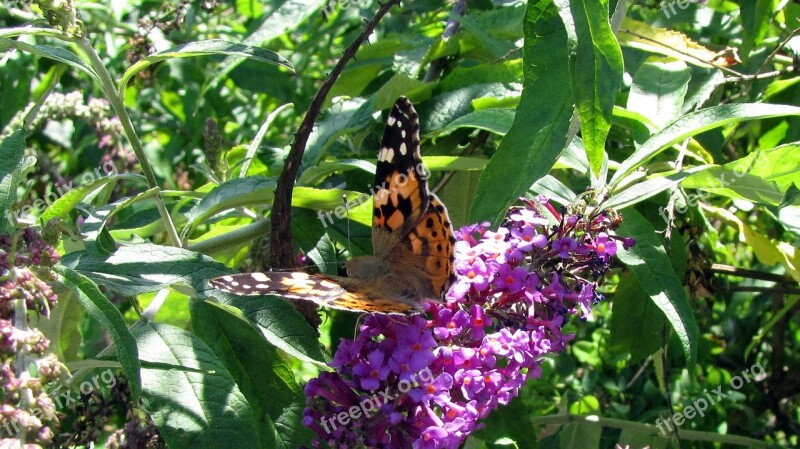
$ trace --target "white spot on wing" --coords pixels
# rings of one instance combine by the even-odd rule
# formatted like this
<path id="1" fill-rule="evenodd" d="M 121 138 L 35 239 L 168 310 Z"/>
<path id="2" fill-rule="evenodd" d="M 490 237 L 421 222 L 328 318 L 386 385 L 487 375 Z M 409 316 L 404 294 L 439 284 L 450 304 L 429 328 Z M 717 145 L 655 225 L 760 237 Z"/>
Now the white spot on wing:
<path id="1" fill-rule="evenodd" d="M 406 133 L 407 134 L 405 129 L 401 130 L 401 135 L 404 139 L 406 137 Z"/>
<path id="2" fill-rule="evenodd" d="M 258 272 L 254 272 L 256 273 L 252 273 L 251 277 L 255 280 L 259 282 L 268 282 L 268 278 L 264 273 Z"/>
<path id="3" fill-rule="evenodd" d="M 393 161 L 395 154 L 394 155 L 394 150 L 389 148 L 383 148 L 381 150 L 379 159 L 386 162 L 390 163 Z"/>
<path id="4" fill-rule="evenodd" d="M 396 118 L 390 115 L 387 120 L 387 122 L 388 126 L 393 126 L 396 121 Z"/>
<path id="5" fill-rule="evenodd" d="M 402 156 L 407 154 L 407 148 L 405 143 L 401 143 L 400 148 L 399 146 L 399 150 Z"/>

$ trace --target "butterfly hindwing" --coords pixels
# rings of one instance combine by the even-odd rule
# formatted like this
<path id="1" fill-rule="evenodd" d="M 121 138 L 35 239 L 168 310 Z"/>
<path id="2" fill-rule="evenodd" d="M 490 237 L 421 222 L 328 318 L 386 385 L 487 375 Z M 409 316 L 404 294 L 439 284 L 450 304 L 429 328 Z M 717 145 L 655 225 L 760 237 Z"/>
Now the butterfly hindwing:
<path id="1" fill-rule="evenodd" d="M 412 263 L 422 268 L 425 278 L 430 280 L 430 291 L 432 295 L 440 296 L 455 279 L 453 268 L 455 238 L 447 209 L 435 194 L 430 193 L 430 201 L 428 209 L 415 226 L 409 233 L 406 245 L 414 256 L 410 258 L 406 254 L 403 258 L 410 259 L 403 263 Z"/>
<path id="2" fill-rule="evenodd" d="M 297 299 L 311 301 L 323 306 L 352 311 L 390 313 L 403 314 L 415 308 L 412 304 L 395 301 L 354 279 L 299 272 L 258 272 L 254 273 L 243 273 L 218 277 L 209 281 L 212 288 L 239 295 L 252 296 L 278 295 L 290 299 Z"/>

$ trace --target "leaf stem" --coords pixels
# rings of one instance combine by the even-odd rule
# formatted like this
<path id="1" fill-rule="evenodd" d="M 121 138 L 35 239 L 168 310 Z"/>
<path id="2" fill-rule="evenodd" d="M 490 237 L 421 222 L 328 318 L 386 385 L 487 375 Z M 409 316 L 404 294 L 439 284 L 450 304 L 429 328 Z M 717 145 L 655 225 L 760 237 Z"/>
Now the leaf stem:
<path id="1" fill-rule="evenodd" d="M 153 170 L 144 152 L 143 147 L 125 107 L 122 97 L 122 92 L 117 92 L 113 80 L 99 56 L 89 42 L 84 37 L 73 41 L 80 49 L 84 51 L 91 65 L 96 72 L 100 80 L 100 87 L 119 118 L 126 135 L 138 159 L 149 188 L 156 190 L 155 201 L 158 211 L 161 217 L 170 240 L 173 246 L 182 247 L 182 243 L 171 217 L 167 209 Z"/>

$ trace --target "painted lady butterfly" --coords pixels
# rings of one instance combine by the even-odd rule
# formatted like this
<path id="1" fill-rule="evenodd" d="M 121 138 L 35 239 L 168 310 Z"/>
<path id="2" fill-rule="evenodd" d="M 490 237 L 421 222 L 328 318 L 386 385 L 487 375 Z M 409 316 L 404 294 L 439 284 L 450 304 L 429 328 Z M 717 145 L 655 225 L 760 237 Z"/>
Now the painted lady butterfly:
<path id="1" fill-rule="evenodd" d="M 402 96 L 395 104 L 388 117 L 379 153 L 373 191 L 372 255 L 353 258 L 348 263 L 348 277 L 331 276 L 298 272 L 267 272 L 239 274 L 219 277 L 209 281 L 212 288 L 240 295 L 276 295 L 292 299 L 308 300 L 324 306 L 353 311 L 401 314 L 420 309 L 422 299 L 441 299 L 454 278 L 453 265 L 455 239 L 451 223 L 445 205 L 428 189 L 426 172 L 420 157 L 419 118 L 410 101 Z"/>

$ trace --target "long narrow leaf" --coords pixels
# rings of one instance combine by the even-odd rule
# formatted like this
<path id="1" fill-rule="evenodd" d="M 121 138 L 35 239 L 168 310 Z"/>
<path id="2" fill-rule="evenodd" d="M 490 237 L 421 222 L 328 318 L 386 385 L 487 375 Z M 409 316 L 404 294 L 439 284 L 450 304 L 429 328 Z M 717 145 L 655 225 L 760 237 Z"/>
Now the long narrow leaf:
<path id="1" fill-rule="evenodd" d="M 627 159 L 622 163 L 610 182 L 612 187 L 618 183 L 626 176 L 668 147 L 687 138 L 717 127 L 746 120 L 759 119 L 782 116 L 793 116 L 800 115 L 800 107 L 785 105 L 754 103 L 756 104 L 727 104 L 704 109 L 685 115 L 668 125 L 649 139 Z"/>
<path id="2" fill-rule="evenodd" d="M 89 75 L 95 81 L 99 83 L 99 78 L 94 69 L 73 53 L 62 48 L 54 47 L 43 45 L 32 45 L 16 40 L 4 39 L 0 39 L 0 47 L 14 48 L 57 61 L 71 66 Z"/>
<path id="3" fill-rule="evenodd" d="M 628 266 L 650 298 L 665 314 L 681 342 L 686 360 L 690 364 L 695 364 L 697 356 L 698 334 L 697 325 L 687 296 L 672 266 L 660 239 L 650 222 L 634 209 L 628 209 L 618 231 L 620 235 L 632 236 L 636 241 L 636 245 L 629 250 L 618 253 L 620 260 Z"/>
<path id="4" fill-rule="evenodd" d="M 109 332 L 114 343 L 117 357 L 130 384 L 131 391 L 136 399 L 140 396 L 142 386 L 138 351 L 135 339 L 129 330 L 122 315 L 119 311 L 100 290 L 98 286 L 92 280 L 73 270 L 62 265 L 55 265 L 54 270 L 65 279 L 68 284 L 75 287 L 78 293 L 78 299 L 86 312 L 93 318 L 101 323 Z"/>
<path id="5" fill-rule="evenodd" d="M 488 163 L 480 179 L 470 213 L 470 221 L 498 220 L 511 202 L 529 189 L 536 180 L 547 174 L 566 145 L 568 129 L 573 111 L 568 69 L 567 36 L 554 4 L 546 1 L 528 3 L 524 24 L 525 40 L 524 45 L 525 79 L 518 109 L 511 128 L 502 141 L 497 152 Z M 545 28 L 548 33 L 540 33 Z"/>
<path id="6" fill-rule="evenodd" d="M 614 103 L 622 83 L 623 64 L 621 51 L 608 19 L 608 0 L 558 0 L 559 12 L 565 25 L 570 41 L 570 46 L 574 51 L 570 58 L 570 81 L 580 120 L 582 138 L 593 173 L 599 173 L 604 157 L 605 141 L 610 129 Z"/>
<path id="7" fill-rule="evenodd" d="M 225 41 L 217 39 L 212 39 L 180 45 L 151 55 L 139 61 L 126 70 L 119 84 L 120 91 L 124 90 L 127 83 L 136 73 L 158 62 L 170 59 L 214 55 L 222 55 L 242 57 L 282 66 L 294 73 L 294 67 L 290 62 L 275 52 L 262 48 Z"/>

